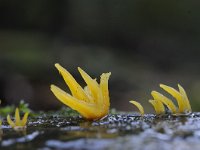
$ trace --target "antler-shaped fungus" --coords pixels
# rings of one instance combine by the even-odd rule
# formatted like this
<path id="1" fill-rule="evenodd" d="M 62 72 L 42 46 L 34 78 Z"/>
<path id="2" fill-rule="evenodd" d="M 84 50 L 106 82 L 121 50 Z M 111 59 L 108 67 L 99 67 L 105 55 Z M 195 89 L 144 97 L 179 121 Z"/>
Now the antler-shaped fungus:
<path id="1" fill-rule="evenodd" d="M 57 63 L 55 66 L 58 70 L 64 79 L 70 90 L 72 95 L 69 94 L 54 85 L 51 85 L 51 90 L 58 99 L 59 100 L 66 105 L 77 111 L 85 118 L 90 120 L 94 120 L 99 119 L 103 117 L 108 114 L 110 105 L 109 91 L 108 88 L 108 81 L 111 74 L 112 73 L 104 73 L 101 75 L 100 84 L 97 83 L 96 79 L 92 79 L 88 74 L 79 67 L 78 66 L 78 70 L 83 78 L 87 85 L 84 89 L 80 86 L 69 72 Z"/>
<path id="2" fill-rule="evenodd" d="M 173 88 L 163 84 L 160 84 L 160 87 L 174 97 L 178 104 L 178 109 L 171 99 L 168 98 L 160 93 L 156 91 L 152 91 L 151 94 L 153 98 L 149 100 L 149 103 L 151 103 L 155 110 L 156 114 L 164 114 L 166 113 L 165 106 L 167 107 L 172 114 L 188 113 L 192 111 L 189 100 L 185 91 L 181 85 L 179 83 L 178 85 L 179 91 L 178 91 Z M 144 110 L 141 104 L 135 101 L 130 101 L 130 103 L 134 104 L 139 110 L 142 115 L 144 114 Z"/>

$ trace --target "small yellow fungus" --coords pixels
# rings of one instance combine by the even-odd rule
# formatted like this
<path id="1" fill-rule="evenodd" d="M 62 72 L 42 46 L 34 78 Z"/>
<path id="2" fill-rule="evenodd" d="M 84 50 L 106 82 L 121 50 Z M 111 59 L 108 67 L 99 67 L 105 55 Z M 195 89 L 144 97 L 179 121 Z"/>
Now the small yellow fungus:
<path id="1" fill-rule="evenodd" d="M 132 101 L 128 101 L 137 107 L 138 108 L 141 115 L 144 115 L 144 109 L 142 105 L 138 102 L 133 100 L 130 100 Z"/>
<path id="2" fill-rule="evenodd" d="M 107 115 L 109 111 L 110 103 L 109 93 L 108 86 L 108 81 L 111 74 L 112 73 L 104 73 L 101 75 L 100 84 L 97 83 L 96 79 L 92 79 L 88 74 L 79 67 L 78 66 L 78 70 L 83 78 L 87 85 L 85 88 L 82 88 L 76 81 L 70 73 L 60 65 L 56 62 L 55 66 L 58 70 L 62 76 L 69 88 L 71 92 L 71 94 L 69 94 L 62 90 L 58 87 L 54 85 L 51 85 L 51 90 L 56 97 L 63 103 L 68 106 L 77 111 L 85 118 L 89 120 L 96 120 L 101 118 Z"/>
<path id="3" fill-rule="evenodd" d="M 181 113 L 187 113 L 192 111 L 190 104 L 190 103 L 187 96 L 185 91 L 182 86 L 178 84 L 179 91 L 178 91 L 171 87 L 167 86 L 163 84 L 159 84 L 161 85 L 159 86 L 167 92 L 174 97 L 178 104 L 178 109 L 172 101 L 173 100 L 171 100 L 160 93 L 156 91 L 152 91 L 151 94 L 153 96 L 154 100 L 162 102 L 171 112 L 172 114 Z M 149 101 L 154 107 L 156 114 L 159 114 L 160 111 L 157 110 L 164 109 L 159 107 L 163 107 L 159 104 L 151 101 Z"/>
<path id="4" fill-rule="evenodd" d="M 20 109 L 16 108 L 15 113 L 15 122 L 12 121 L 9 114 L 7 117 L 7 121 L 8 123 L 13 129 L 18 130 L 25 129 L 26 127 L 27 119 L 29 114 L 30 113 L 26 112 L 22 119 L 21 121 L 20 117 L 19 110 Z"/>
<path id="5" fill-rule="evenodd" d="M 155 110 L 156 114 L 164 114 L 166 113 L 165 106 L 169 109 L 169 111 L 173 114 L 187 113 L 192 112 L 191 106 L 189 100 L 185 91 L 181 85 L 179 83 L 178 85 L 179 91 L 178 91 L 171 87 L 167 86 L 163 84 L 159 84 L 161 85 L 159 86 L 167 92 L 174 97 L 178 104 L 178 109 L 177 107 L 173 102 L 173 101 L 160 93 L 156 91 L 152 91 L 151 94 L 153 98 L 152 100 L 149 100 L 149 104 L 150 102 Z M 130 101 L 130 103 L 134 104 L 139 110 L 142 115 L 144 114 L 144 110 L 141 104 L 135 101 Z"/>
<path id="6" fill-rule="evenodd" d="M 156 91 L 152 91 L 151 94 L 153 96 L 154 100 L 160 101 L 161 102 L 165 105 L 166 105 L 169 110 L 173 113 L 176 113 L 177 111 L 177 109 L 173 102 L 171 100 L 160 93 Z M 159 107 L 161 106 L 156 104 L 154 105 L 154 109 L 156 106 Z"/>
<path id="7" fill-rule="evenodd" d="M 149 100 L 149 101 L 153 106 L 155 110 L 156 114 L 164 114 L 165 112 L 165 108 L 162 102 L 158 100 Z"/>
<path id="8" fill-rule="evenodd" d="M 179 108 L 178 112 L 176 113 L 182 113 L 191 112 L 192 110 L 187 96 L 185 91 L 182 86 L 178 84 L 179 90 L 180 91 L 178 91 L 171 87 L 167 86 L 163 84 L 160 84 L 160 87 L 173 96 L 177 101 Z"/>
<path id="9" fill-rule="evenodd" d="M 186 93 L 182 86 L 179 84 L 178 85 L 178 89 L 179 87 L 180 94 L 182 94 L 186 107 L 185 105 L 186 108 L 186 112 L 187 111 L 191 112 L 192 111 L 190 103 Z"/>

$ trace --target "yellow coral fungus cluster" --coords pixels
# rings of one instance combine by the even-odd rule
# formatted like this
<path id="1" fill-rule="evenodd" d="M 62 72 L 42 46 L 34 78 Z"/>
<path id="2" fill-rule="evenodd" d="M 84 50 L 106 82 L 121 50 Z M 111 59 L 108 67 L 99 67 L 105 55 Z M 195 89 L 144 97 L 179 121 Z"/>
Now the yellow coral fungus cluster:
<path id="1" fill-rule="evenodd" d="M 133 100 L 130 100 L 132 101 L 128 101 L 137 107 L 138 108 L 141 115 L 144 115 L 144 109 L 142 105 L 138 102 Z"/>
<path id="2" fill-rule="evenodd" d="M 58 63 L 54 65 L 58 70 L 62 76 L 69 88 L 72 94 L 67 93 L 55 85 L 51 85 L 51 90 L 56 97 L 63 103 L 68 106 L 77 111 L 85 118 L 91 120 L 96 120 L 101 118 L 108 114 L 110 105 L 108 85 L 108 81 L 111 73 L 103 73 L 101 76 L 100 83 L 97 83 L 96 79 L 92 79 L 88 74 L 79 67 L 78 66 L 78 70 L 87 85 L 84 89 L 81 87 L 70 73 L 60 65 Z M 178 84 L 179 91 L 178 91 L 171 87 L 167 86 L 163 84 L 159 84 L 161 88 L 174 97 L 178 104 L 177 107 L 172 100 L 167 97 L 156 91 L 152 91 L 151 94 L 153 98 L 148 101 L 154 107 L 156 114 L 166 114 L 166 107 L 173 114 L 187 113 L 192 111 L 187 95 L 185 91 L 182 86 Z M 144 115 L 144 109 L 142 105 L 137 101 L 131 100 L 130 102 L 138 108 L 141 115 Z"/>
<path id="3" fill-rule="evenodd" d="M 172 114 L 175 114 L 188 113 L 192 111 L 189 100 L 185 91 L 182 86 L 178 84 L 179 91 L 171 87 L 167 86 L 163 84 L 160 84 L 160 87 L 168 93 L 174 97 L 177 102 L 178 106 L 178 109 L 177 107 L 173 102 L 173 101 L 160 93 L 156 91 L 152 91 L 151 94 L 153 98 L 148 101 L 151 103 L 155 110 L 156 114 L 164 114 L 166 113 L 165 108 L 166 106 Z M 142 115 L 144 114 L 144 110 L 142 106 L 142 105 L 137 102 L 129 101 L 132 103 L 137 107 Z"/>
<path id="4" fill-rule="evenodd" d="M 69 88 L 71 92 L 71 94 L 69 94 L 62 90 L 58 87 L 54 85 L 51 85 L 51 90 L 58 99 L 59 100 L 66 105 L 77 111 L 85 118 L 91 120 L 99 119 L 103 117 L 108 114 L 110 105 L 109 94 L 108 85 L 108 81 L 111 74 L 112 73 L 102 73 L 99 85 L 96 80 L 97 79 L 92 79 L 88 74 L 79 67 L 78 66 L 78 70 L 83 78 L 87 85 L 84 89 L 80 86 L 69 72 L 60 65 L 58 63 L 54 65 L 58 70 L 64 79 Z"/>
<path id="5" fill-rule="evenodd" d="M 10 126 L 14 129 L 17 130 L 21 130 L 26 128 L 26 125 L 29 113 L 27 111 L 25 114 L 22 119 L 21 121 L 20 117 L 19 110 L 20 109 L 16 108 L 15 113 L 15 122 L 12 121 L 9 114 L 7 117 L 7 121 Z"/>

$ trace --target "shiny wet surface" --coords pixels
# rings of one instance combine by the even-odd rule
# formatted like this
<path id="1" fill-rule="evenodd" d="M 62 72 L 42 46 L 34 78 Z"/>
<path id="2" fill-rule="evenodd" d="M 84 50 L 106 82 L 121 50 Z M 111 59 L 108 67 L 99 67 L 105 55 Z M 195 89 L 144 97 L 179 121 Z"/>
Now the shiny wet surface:
<path id="1" fill-rule="evenodd" d="M 150 150 L 159 149 L 173 149 L 178 150 L 200 149 L 200 113 L 191 113 L 193 114 L 172 116 L 173 115 L 157 116 L 152 114 L 148 114 L 142 117 L 138 115 L 130 114 L 116 115 L 109 115 L 101 120 L 91 122 L 85 120 L 78 116 L 65 117 L 61 115 L 42 115 L 35 117 L 30 117 L 26 131 L 15 131 L 4 124 L 1 130 L 1 148 L 6 149 L 38 149 L 42 150 L 67 149 L 73 149 L 77 150 L 82 149 L 98 149 L 96 150 L 109 149 L 146 149 Z"/>

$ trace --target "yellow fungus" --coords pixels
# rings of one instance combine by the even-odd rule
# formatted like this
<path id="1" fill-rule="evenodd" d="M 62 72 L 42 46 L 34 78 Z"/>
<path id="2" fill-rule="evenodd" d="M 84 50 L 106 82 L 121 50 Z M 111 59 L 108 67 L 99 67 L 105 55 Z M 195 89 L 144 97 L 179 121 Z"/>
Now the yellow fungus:
<path id="1" fill-rule="evenodd" d="M 191 111 L 191 107 L 189 103 L 189 101 L 185 92 L 183 88 L 179 85 L 179 88 L 180 92 L 171 87 L 167 86 L 163 84 L 160 84 L 160 87 L 173 96 L 177 101 L 179 108 L 178 112 L 176 113 L 182 113 L 189 112 Z"/>
<path id="2" fill-rule="evenodd" d="M 7 121 L 9 125 L 13 128 L 17 130 L 26 128 L 26 125 L 29 113 L 27 111 L 25 114 L 22 119 L 23 120 L 20 119 L 19 110 L 20 109 L 16 108 L 15 113 L 15 122 L 11 120 L 10 115 L 7 115 Z"/>
<path id="3" fill-rule="evenodd" d="M 186 104 L 185 112 L 186 111 L 191 112 L 192 111 L 190 103 L 186 93 L 182 86 L 179 84 L 178 85 L 179 90 L 183 97 Z"/>
<path id="4" fill-rule="evenodd" d="M 144 109 L 142 105 L 138 102 L 133 100 L 130 100 L 132 101 L 128 101 L 137 107 L 138 108 L 141 115 L 144 115 Z"/>
<path id="5" fill-rule="evenodd" d="M 59 100 L 66 105 L 77 111 L 85 118 L 90 120 L 94 120 L 99 119 L 103 117 L 108 114 L 110 105 L 109 93 L 108 86 L 108 81 L 111 74 L 112 73 L 104 73 L 101 75 L 100 84 L 97 83 L 96 79 L 92 79 L 88 74 L 79 67 L 78 66 L 78 70 L 83 78 L 87 85 L 85 88 L 82 88 L 76 81 L 70 73 L 60 65 L 58 63 L 54 65 L 58 70 L 62 76 L 68 86 L 70 90 L 72 95 L 69 94 L 62 90 L 58 87 L 54 85 L 51 85 L 51 90 L 53 93 L 57 98 Z"/>
<path id="6" fill-rule="evenodd" d="M 177 111 L 177 109 L 173 102 L 168 98 L 156 91 L 152 91 L 151 94 L 153 96 L 154 100 L 160 101 L 167 106 L 167 107 L 172 113 L 176 113 Z"/>
<path id="7" fill-rule="evenodd" d="M 165 108 L 162 102 L 163 101 L 155 100 L 149 100 L 149 101 L 153 106 L 156 113 L 157 114 L 164 114 L 165 112 Z"/>
<path id="8" fill-rule="evenodd" d="M 156 91 L 152 91 L 151 94 L 153 98 L 152 100 L 149 100 L 149 103 L 151 103 L 155 110 L 156 114 L 162 114 L 166 113 L 165 108 L 165 106 L 169 109 L 172 114 L 188 113 L 192 111 L 189 100 L 185 91 L 182 86 L 178 84 L 179 91 L 178 91 L 171 87 L 167 86 L 163 84 L 160 84 L 160 87 L 170 94 L 175 98 L 178 103 L 178 109 L 177 107 L 173 102 L 173 101 L 160 93 Z M 135 101 L 129 101 L 133 104 L 139 109 L 141 114 L 144 114 L 144 110 L 141 104 Z"/>

